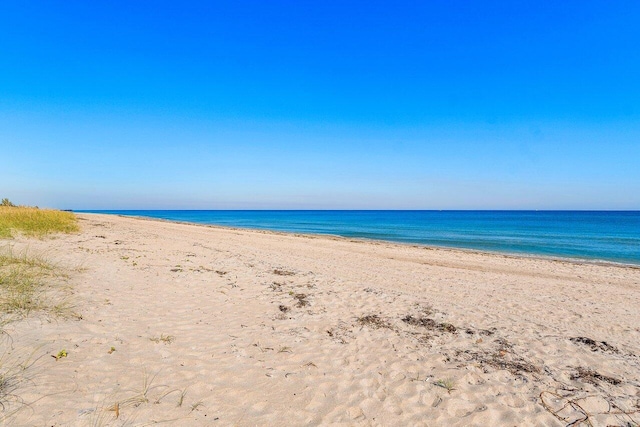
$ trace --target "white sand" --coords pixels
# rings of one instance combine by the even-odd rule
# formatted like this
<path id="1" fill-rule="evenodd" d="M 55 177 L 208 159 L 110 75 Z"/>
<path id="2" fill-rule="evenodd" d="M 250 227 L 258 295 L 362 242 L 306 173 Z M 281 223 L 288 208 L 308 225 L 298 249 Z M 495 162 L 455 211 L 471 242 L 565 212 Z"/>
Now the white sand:
<path id="1" fill-rule="evenodd" d="M 74 302 L 82 320 L 53 320 L 38 316 L 7 326 L 12 341 L 0 352 L 17 359 L 33 351 L 37 362 L 26 371 L 31 379 L 16 391 L 27 405 L 6 424 L 39 426 L 138 425 L 165 421 L 165 426 L 298 425 L 562 426 L 585 417 L 595 427 L 640 421 L 640 268 L 587 264 L 361 241 L 209 227 L 112 216 L 81 214 L 82 233 L 44 240 L 16 239 L 14 249 L 45 253 L 69 272 Z M 65 348 L 69 356 L 57 361 L 50 356 Z M 170 337 L 169 342 L 153 342 L 151 338 Z M 143 393 L 145 376 L 150 384 Z M 439 386 L 449 382 L 452 390 Z"/>

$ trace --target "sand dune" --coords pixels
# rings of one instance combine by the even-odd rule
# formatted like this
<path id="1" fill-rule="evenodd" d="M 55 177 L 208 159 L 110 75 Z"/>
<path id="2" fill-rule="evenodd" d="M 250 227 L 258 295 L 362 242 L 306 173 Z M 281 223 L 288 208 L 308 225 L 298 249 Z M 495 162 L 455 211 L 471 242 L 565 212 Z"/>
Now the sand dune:
<path id="1" fill-rule="evenodd" d="M 48 240 L 18 239 L 12 243 L 17 251 L 26 248 L 46 254 L 68 270 L 79 320 L 56 320 L 34 317 L 7 326 L 12 342 L 5 352 L 14 358 L 33 351 L 37 359 L 28 372 L 31 379 L 16 391 L 27 405 L 10 419 L 11 425 L 66 426 L 107 425 L 144 425 L 160 421 L 168 425 L 289 425 L 562 426 L 566 425 L 621 426 L 640 424 L 640 268 L 508 256 L 325 237 L 218 228 L 94 214 L 81 214 L 82 233 Z M 59 360 L 49 357 L 64 348 L 69 354 Z"/>

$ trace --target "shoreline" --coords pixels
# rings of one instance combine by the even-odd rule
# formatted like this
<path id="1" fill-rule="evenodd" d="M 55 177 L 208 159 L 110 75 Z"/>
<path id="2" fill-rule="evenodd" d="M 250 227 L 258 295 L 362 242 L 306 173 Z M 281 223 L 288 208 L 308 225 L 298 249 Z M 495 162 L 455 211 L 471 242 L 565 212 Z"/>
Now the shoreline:
<path id="1" fill-rule="evenodd" d="M 405 242 L 400 241 L 376 239 L 363 237 L 351 237 L 334 234 L 314 233 L 308 233 L 292 231 L 273 230 L 264 228 L 240 227 L 192 222 L 150 217 L 137 215 L 129 215 L 105 213 L 85 212 L 73 212 L 76 214 L 85 215 L 106 215 L 143 220 L 164 222 L 221 229 L 258 232 L 261 233 L 271 233 L 275 235 L 287 235 L 314 238 L 323 238 L 343 240 L 355 242 L 381 244 L 389 244 L 431 250 L 438 250 L 486 255 L 499 256 L 516 259 L 536 259 L 564 263 L 609 266 L 634 269 L 640 270 L 640 264 L 619 262 L 608 260 L 585 258 L 535 254 L 484 250 L 450 246 L 443 246 Z"/>

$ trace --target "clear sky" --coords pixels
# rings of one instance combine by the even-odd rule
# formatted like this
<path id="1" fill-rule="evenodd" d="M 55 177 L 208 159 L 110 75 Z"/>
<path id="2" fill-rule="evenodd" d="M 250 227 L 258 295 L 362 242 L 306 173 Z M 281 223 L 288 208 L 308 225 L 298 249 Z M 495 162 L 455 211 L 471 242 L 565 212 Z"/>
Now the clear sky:
<path id="1" fill-rule="evenodd" d="M 299 209 L 640 209 L 640 1 L 627 1 L 333 1 L 56 1 L 3 0 L 0 4 L 0 195 L 17 203 L 73 209 L 173 208 L 178 209 L 254 208 Z"/>

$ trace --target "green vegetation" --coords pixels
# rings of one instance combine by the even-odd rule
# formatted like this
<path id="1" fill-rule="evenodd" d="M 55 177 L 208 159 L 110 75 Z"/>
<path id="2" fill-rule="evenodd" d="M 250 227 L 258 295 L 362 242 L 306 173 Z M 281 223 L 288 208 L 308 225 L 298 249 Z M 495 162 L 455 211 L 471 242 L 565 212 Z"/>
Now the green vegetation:
<path id="1" fill-rule="evenodd" d="M 27 236 L 38 237 L 42 237 L 48 234 L 57 232 L 70 233 L 79 231 L 77 219 L 73 213 L 47 209 L 40 209 L 36 207 L 30 207 L 16 206 L 5 198 L 0 204 L 0 239 L 6 239 L 11 238 L 17 233 L 21 233 Z"/>
<path id="2" fill-rule="evenodd" d="M 446 389 L 450 395 L 451 391 L 455 390 L 455 383 L 451 378 L 447 378 L 445 379 L 440 379 L 434 382 L 434 385 Z"/>
<path id="3" fill-rule="evenodd" d="M 68 352 L 64 349 L 63 349 L 59 351 L 57 355 L 51 355 L 57 360 L 58 360 L 62 358 L 66 358 L 68 356 Z"/>

